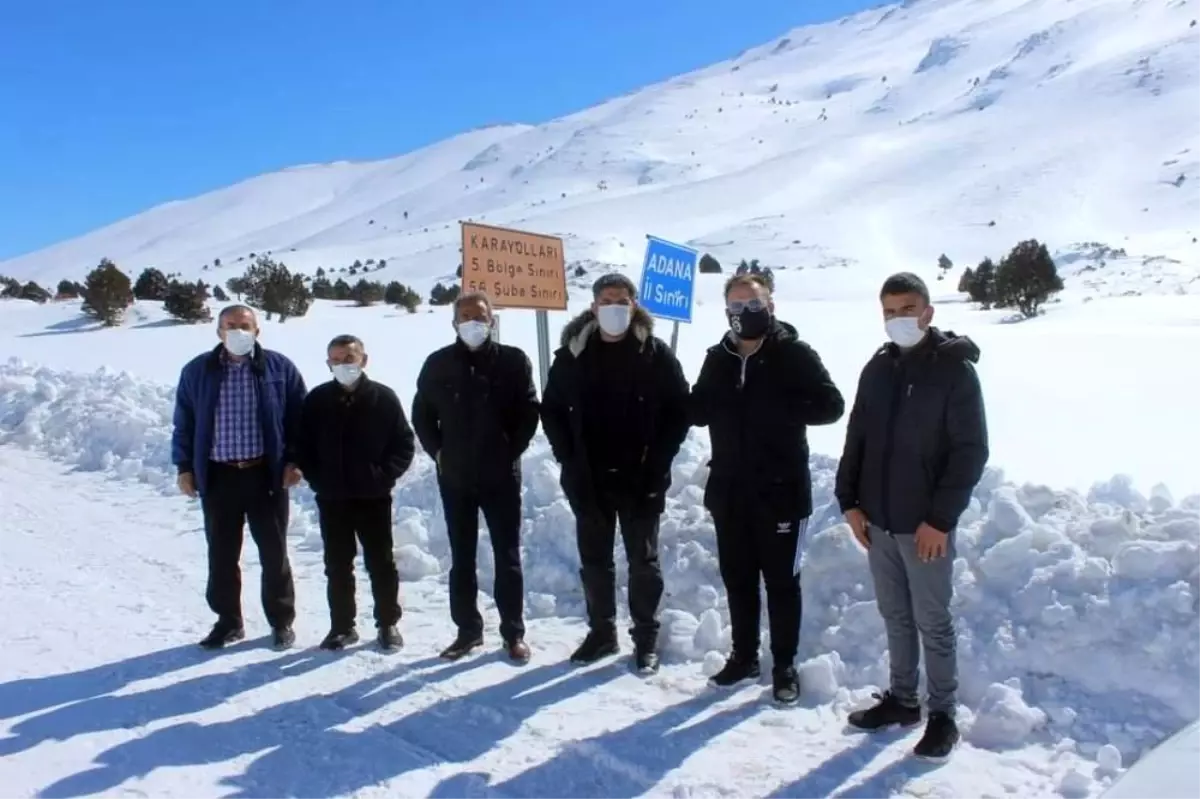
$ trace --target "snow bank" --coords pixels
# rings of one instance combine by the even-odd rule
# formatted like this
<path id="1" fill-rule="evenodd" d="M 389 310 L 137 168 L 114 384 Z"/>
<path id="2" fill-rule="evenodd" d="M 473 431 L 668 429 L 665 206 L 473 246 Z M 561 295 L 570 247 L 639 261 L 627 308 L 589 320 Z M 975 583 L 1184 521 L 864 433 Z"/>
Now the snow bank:
<path id="1" fill-rule="evenodd" d="M 1079 743 L 1080 750 L 1111 764 L 1114 747 L 1127 762 L 1200 714 L 1200 632 L 1198 628 L 1200 496 L 1174 501 L 1165 486 L 1141 497 L 1124 476 L 1098 484 L 1086 495 L 1039 486 L 1007 484 L 998 470 L 987 471 L 958 534 L 955 580 L 965 727 L 969 741 L 992 749 L 1019 746 L 1032 735 Z M 175 492 L 169 449 L 173 389 L 109 371 L 81 374 L 38 368 L 13 360 L 0 366 L 0 442 L 37 450 L 85 469 L 150 483 L 169 495 Z M 832 494 L 836 460 L 818 455 L 812 460 L 815 510 L 804 557 L 805 617 L 802 633 L 803 676 L 811 698 L 844 706 L 861 699 L 868 687 L 886 684 L 886 646 L 882 623 L 876 610 L 864 555 L 841 522 Z M 669 660 L 699 660 L 710 671 L 729 642 L 728 616 L 718 571 L 712 526 L 701 504 L 708 438 L 694 430 L 678 458 L 662 526 L 662 554 L 667 587 L 662 617 L 664 654 Z M 524 460 L 524 550 L 529 616 L 574 616 L 583 614 L 572 515 L 558 487 L 558 468 L 540 435 Z M 422 454 L 396 489 L 395 529 L 397 557 L 405 579 L 444 578 L 450 555 L 431 461 Z M 296 490 L 291 533 L 301 547 L 319 547 L 311 491 Z M 491 554 L 480 547 L 481 585 L 490 585 Z"/>

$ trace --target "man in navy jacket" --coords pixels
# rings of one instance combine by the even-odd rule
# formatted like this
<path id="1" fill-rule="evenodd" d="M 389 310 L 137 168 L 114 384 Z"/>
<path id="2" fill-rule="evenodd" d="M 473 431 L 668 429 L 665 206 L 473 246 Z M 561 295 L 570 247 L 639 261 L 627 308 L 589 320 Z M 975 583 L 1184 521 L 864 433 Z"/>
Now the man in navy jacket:
<path id="1" fill-rule="evenodd" d="M 191 360 L 182 370 L 176 393 L 172 454 L 181 493 L 201 499 L 208 550 L 207 602 L 218 618 L 209 635 L 200 642 L 202 647 L 216 649 L 245 638 L 241 598 L 240 556 L 246 522 L 259 553 L 262 569 L 262 603 L 277 649 L 294 644 L 294 585 L 286 545 L 290 490 L 301 478 L 295 451 L 302 406 L 306 393 L 304 381 L 293 363 L 283 355 L 262 348 L 257 342 L 259 330 L 255 311 L 243 305 L 225 307 L 218 319 L 220 346 Z"/>

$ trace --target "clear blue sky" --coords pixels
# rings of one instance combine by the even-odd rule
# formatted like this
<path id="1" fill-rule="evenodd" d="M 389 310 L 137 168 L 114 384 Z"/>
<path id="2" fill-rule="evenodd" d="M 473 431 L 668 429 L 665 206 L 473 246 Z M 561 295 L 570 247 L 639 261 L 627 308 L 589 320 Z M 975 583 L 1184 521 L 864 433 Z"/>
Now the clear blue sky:
<path id="1" fill-rule="evenodd" d="M 165 201 L 186 198 L 265 172 L 300 163 L 372 159 L 397 155 L 469 128 L 497 122 L 542 122 L 657 81 L 736 55 L 805 23 L 828 20 L 881 3 L 864 0 L 612 0 L 594 3 L 459 0 L 1 0 L 0 5 L 0 260 L 92 230 Z"/>

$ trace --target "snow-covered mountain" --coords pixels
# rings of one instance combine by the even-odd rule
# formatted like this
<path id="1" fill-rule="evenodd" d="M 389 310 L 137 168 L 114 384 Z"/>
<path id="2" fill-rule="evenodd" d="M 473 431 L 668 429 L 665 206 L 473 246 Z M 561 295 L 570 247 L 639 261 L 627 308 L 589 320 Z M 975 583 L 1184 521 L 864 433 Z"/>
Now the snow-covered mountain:
<path id="1" fill-rule="evenodd" d="M 458 221 L 467 218 L 566 236 L 569 258 L 636 267 L 647 232 L 691 243 L 723 259 L 757 258 L 769 266 L 837 269 L 847 279 L 819 279 L 822 297 L 874 288 L 881 273 L 901 266 L 929 272 L 941 252 L 962 266 L 1002 255 L 1020 239 L 1036 237 L 1048 242 L 1068 271 L 1104 293 L 1200 290 L 1200 118 L 1200 8 L 1185 0 L 909 0 L 826 24 L 803 27 L 738 57 L 542 125 L 508 125 L 474 130 L 404 156 L 377 162 L 298 166 L 157 208 L 50 248 L 1 263 L 0 273 L 51 284 L 63 277 L 79 278 L 105 256 L 132 272 L 148 266 L 212 280 L 237 275 L 253 253 L 268 253 L 303 271 L 340 269 L 358 260 L 387 260 L 377 277 L 425 284 L 452 274 L 458 262 Z"/>

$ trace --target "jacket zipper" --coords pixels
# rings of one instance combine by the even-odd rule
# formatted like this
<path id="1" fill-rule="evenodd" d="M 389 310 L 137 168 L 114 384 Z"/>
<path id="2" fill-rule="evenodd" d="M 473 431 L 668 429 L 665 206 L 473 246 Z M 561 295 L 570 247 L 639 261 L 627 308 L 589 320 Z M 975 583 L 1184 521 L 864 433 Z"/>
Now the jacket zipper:
<path id="1" fill-rule="evenodd" d="M 892 530 L 890 515 L 890 481 L 894 448 L 894 440 L 898 413 L 904 394 L 904 385 L 907 375 L 898 361 L 892 364 L 892 376 L 893 384 L 885 433 L 885 447 L 883 455 L 883 470 L 881 482 L 881 505 L 883 516 L 881 527 L 891 536 Z M 911 384 L 908 384 L 908 394 L 911 395 Z"/>

